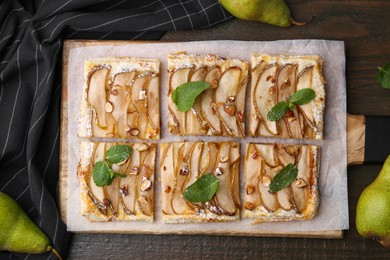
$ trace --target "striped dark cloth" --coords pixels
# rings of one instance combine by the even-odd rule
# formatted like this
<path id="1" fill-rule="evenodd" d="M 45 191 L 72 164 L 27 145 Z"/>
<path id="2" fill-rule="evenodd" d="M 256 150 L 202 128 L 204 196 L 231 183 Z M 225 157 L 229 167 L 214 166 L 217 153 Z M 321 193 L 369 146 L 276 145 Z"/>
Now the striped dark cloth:
<path id="1" fill-rule="evenodd" d="M 90 39 L 159 39 L 165 31 L 178 30 L 190 30 L 200 28 L 206 28 L 229 19 L 231 16 L 218 4 L 217 0 L 114 0 L 0 0 L 0 191 L 4 192 L 16 199 L 30 216 L 50 238 L 54 245 L 62 255 L 66 255 L 69 238 L 66 227 L 61 221 L 58 210 L 59 140 L 59 121 L 61 78 L 61 68 L 60 64 L 63 39 L 69 38 Z M 40 255 L 12 254 L 7 252 L 0 252 L 0 259 L 56 259 L 52 253 Z"/>

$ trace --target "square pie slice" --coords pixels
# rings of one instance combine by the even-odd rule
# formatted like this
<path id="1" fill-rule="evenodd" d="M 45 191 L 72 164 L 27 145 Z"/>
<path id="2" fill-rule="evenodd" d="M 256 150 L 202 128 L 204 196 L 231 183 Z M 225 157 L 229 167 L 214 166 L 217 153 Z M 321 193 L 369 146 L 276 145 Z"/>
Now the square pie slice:
<path id="1" fill-rule="evenodd" d="M 239 150 L 239 144 L 227 142 L 223 143 L 201 142 L 181 142 L 177 143 L 162 143 L 160 147 L 161 196 L 162 200 L 163 223 L 170 223 L 231 221 L 240 219 L 239 176 L 239 163 L 240 159 Z M 209 173 L 213 174 L 219 179 L 219 186 L 217 191 L 211 200 L 204 203 L 193 203 L 185 200 L 183 195 L 186 188 L 193 184 L 199 177 Z"/>
<path id="2" fill-rule="evenodd" d="M 81 158 L 78 167 L 78 177 L 80 185 L 81 197 L 81 213 L 92 222 L 123 221 L 139 221 L 152 222 L 154 213 L 154 169 L 155 165 L 156 145 L 154 144 L 139 143 L 133 144 L 120 144 L 132 147 L 132 152 L 129 158 L 124 162 L 116 164 L 112 164 L 112 171 L 128 175 L 124 178 L 118 177 L 114 178 L 112 183 L 108 186 L 98 187 L 95 183 L 92 172 L 95 164 L 99 161 L 103 161 L 106 156 L 107 150 L 118 143 L 101 143 L 84 141 L 80 143 Z"/>
<path id="3" fill-rule="evenodd" d="M 318 146 L 304 145 L 257 144 L 251 143 L 247 145 L 247 151 L 245 159 L 245 180 L 244 217 L 249 218 L 255 218 L 255 223 L 262 222 L 270 222 L 312 219 L 316 215 L 319 202 L 319 196 L 317 183 L 319 168 L 319 150 Z M 284 189 L 271 193 L 269 190 L 269 185 L 277 173 L 288 164 L 296 165 L 298 169 L 297 177 Z"/>
<path id="4" fill-rule="evenodd" d="M 182 135 L 220 135 L 236 137 L 245 137 L 245 132 L 244 118 L 245 112 L 245 100 L 246 88 L 248 81 L 248 63 L 244 61 L 236 59 L 226 59 L 213 55 L 194 55 L 182 53 L 168 55 L 169 88 L 168 97 L 168 106 L 169 112 L 168 129 L 170 133 Z M 211 87 L 203 92 L 196 100 L 191 110 L 186 112 L 181 112 L 177 108 L 171 97 L 174 90 L 181 84 L 193 81 L 204 81 L 210 83 Z"/>
<path id="5" fill-rule="evenodd" d="M 322 74 L 322 66 L 323 62 L 320 56 L 272 56 L 265 54 L 252 54 L 251 102 L 251 111 L 249 131 L 249 135 L 254 137 L 259 136 L 303 139 L 323 139 L 323 116 L 325 105 L 325 80 Z M 280 102 L 287 102 L 292 94 L 304 88 L 309 88 L 314 90 L 316 94 L 315 99 L 309 103 L 302 105 L 297 105 L 295 110 L 287 110 L 286 114 L 278 121 L 271 121 L 267 119 L 267 115 L 271 108 Z"/>
<path id="6" fill-rule="evenodd" d="M 84 92 L 80 110 L 79 133 L 79 137 L 98 137 L 152 139 L 159 139 L 160 135 L 159 98 L 159 61 L 155 59 L 132 58 L 122 57 L 108 57 L 85 61 L 85 73 Z"/>

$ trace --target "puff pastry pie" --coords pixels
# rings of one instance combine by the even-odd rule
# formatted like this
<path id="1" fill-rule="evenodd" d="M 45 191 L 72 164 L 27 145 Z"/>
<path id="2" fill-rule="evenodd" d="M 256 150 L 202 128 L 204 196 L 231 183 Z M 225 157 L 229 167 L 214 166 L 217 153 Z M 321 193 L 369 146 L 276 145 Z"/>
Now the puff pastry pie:
<path id="1" fill-rule="evenodd" d="M 81 214 L 93 222 L 118 221 L 140 221 L 153 222 L 154 208 L 153 199 L 153 188 L 156 148 L 155 144 L 138 143 L 134 144 L 124 144 L 132 147 L 132 155 L 123 163 L 111 165 L 113 171 L 127 175 L 125 178 L 115 178 L 111 184 L 107 186 L 99 187 L 95 184 L 92 174 L 93 168 L 96 162 L 104 160 L 107 150 L 117 143 L 102 143 L 85 141 L 80 143 L 81 157 L 78 169 L 78 178 L 80 183 L 81 197 Z"/>
<path id="2" fill-rule="evenodd" d="M 163 219 L 164 223 L 206 222 L 239 220 L 240 214 L 239 181 L 239 143 L 181 142 L 179 143 L 162 143 L 160 156 L 161 188 Z M 219 179 L 219 187 L 216 193 L 212 199 L 204 203 L 192 203 L 185 200 L 183 194 L 186 188 L 192 184 L 199 178 L 208 173 L 212 173 Z"/>
<path id="3" fill-rule="evenodd" d="M 194 55 L 182 53 L 168 55 L 169 88 L 168 97 L 169 120 L 167 125 L 170 133 L 182 135 L 222 135 L 236 137 L 245 137 L 245 132 L 244 118 L 245 112 L 245 95 L 248 78 L 248 63 L 242 60 L 221 58 L 215 55 Z M 196 100 L 194 105 L 190 111 L 184 112 L 177 110 L 176 106 L 171 97 L 173 91 L 182 84 L 191 81 L 204 81 L 210 83 L 211 87 L 203 92 Z"/>
<path id="4" fill-rule="evenodd" d="M 154 59 L 108 57 L 85 61 L 85 78 L 84 93 L 80 110 L 79 137 L 106 137 L 127 138 L 150 139 L 159 139 L 160 135 L 159 120 L 159 61 Z"/>
<path id="5" fill-rule="evenodd" d="M 245 180 L 244 217 L 249 218 L 254 218 L 256 222 L 290 221 L 293 220 L 307 220 L 312 218 L 316 215 L 319 202 L 319 196 L 317 182 L 319 167 L 319 149 L 317 146 L 305 145 L 289 145 L 257 144 L 251 143 L 247 145 L 245 161 Z M 293 182 L 284 189 L 271 193 L 269 189 L 269 185 L 277 173 L 284 167 L 291 163 L 297 166 L 298 170 L 297 176 Z"/>
<path id="6" fill-rule="evenodd" d="M 251 111 L 249 131 L 249 136 L 260 136 L 290 138 L 323 139 L 323 116 L 325 104 L 325 90 L 324 88 L 325 80 L 322 74 L 322 59 L 318 56 L 270 56 L 266 54 L 253 54 L 252 59 L 251 100 Z M 310 88 L 314 90 L 316 94 L 315 99 L 309 103 L 297 107 L 292 111 L 288 110 L 284 117 L 277 121 L 270 121 L 266 118 L 268 113 L 273 106 L 282 101 L 288 101 L 289 97 L 295 92 L 304 88 Z"/>

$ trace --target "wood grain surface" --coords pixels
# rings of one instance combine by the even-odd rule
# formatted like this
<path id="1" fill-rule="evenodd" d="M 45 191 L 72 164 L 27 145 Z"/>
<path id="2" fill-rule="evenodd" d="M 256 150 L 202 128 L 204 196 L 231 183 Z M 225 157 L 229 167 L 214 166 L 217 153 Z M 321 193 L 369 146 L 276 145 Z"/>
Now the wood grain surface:
<path id="1" fill-rule="evenodd" d="M 161 40 L 174 41 L 215 40 L 268 40 L 291 39 L 329 39 L 345 41 L 347 53 L 347 78 L 348 112 L 352 114 L 390 116 L 390 91 L 377 86 L 374 79 L 377 67 L 390 61 L 390 1 L 315 1 L 285 0 L 289 5 L 296 20 L 307 21 L 314 14 L 314 19 L 307 25 L 302 27 L 280 28 L 260 23 L 232 20 L 207 30 L 187 32 L 169 32 Z M 355 213 L 357 200 L 364 188 L 375 179 L 381 167 L 380 165 L 349 166 L 348 175 L 350 229 L 346 231 L 343 239 L 332 240 L 328 239 L 249 237 L 159 235 L 80 234 L 74 234 L 68 253 L 68 259 L 187 259 L 191 258 L 240 259 L 289 259 L 293 258 L 304 259 L 390 259 L 390 250 L 381 246 L 374 241 L 363 239 L 358 235 L 355 225 Z"/>

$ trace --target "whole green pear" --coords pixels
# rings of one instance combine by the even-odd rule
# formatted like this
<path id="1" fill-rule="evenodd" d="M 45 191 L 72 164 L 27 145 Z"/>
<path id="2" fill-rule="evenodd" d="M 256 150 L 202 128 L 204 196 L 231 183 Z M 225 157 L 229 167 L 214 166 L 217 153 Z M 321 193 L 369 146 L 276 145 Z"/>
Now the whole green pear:
<path id="1" fill-rule="evenodd" d="M 287 27 L 296 22 L 291 18 L 290 10 L 284 0 L 219 0 L 220 4 L 229 12 L 236 17 L 244 20 L 264 22 L 270 24 L 282 27 Z"/>
<path id="2" fill-rule="evenodd" d="M 0 250 L 3 250 L 21 253 L 38 254 L 47 252 L 53 250 L 49 239 L 27 215 L 16 201 L 1 191 L 0 193 Z"/>
<path id="3" fill-rule="evenodd" d="M 380 242 L 383 246 L 390 247 L 390 154 L 384 164 L 378 176 L 362 193 L 358 201 L 356 212 L 356 226 L 360 235 L 367 238 L 372 238 Z"/>

